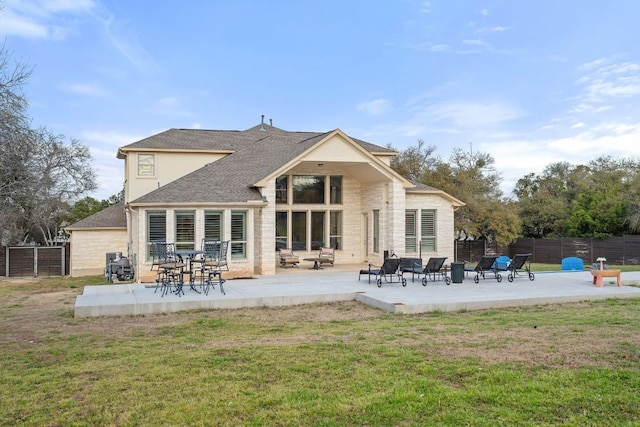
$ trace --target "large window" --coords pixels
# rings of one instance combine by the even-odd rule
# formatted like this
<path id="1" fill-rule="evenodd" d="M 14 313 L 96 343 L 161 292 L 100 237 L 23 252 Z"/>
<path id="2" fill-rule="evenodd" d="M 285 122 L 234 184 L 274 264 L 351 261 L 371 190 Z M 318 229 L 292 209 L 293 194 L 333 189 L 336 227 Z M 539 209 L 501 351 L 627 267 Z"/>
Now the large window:
<path id="1" fill-rule="evenodd" d="M 429 251 L 434 252 L 437 250 L 436 245 L 436 210 L 421 210 L 421 247 L 423 251 Z"/>
<path id="2" fill-rule="evenodd" d="M 155 170 L 155 154 L 138 154 L 138 176 L 143 177 L 154 177 L 156 173 Z"/>
<path id="3" fill-rule="evenodd" d="M 207 239 L 214 239 L 223 240 L 223 212 L 219 211 L 205 211 L 204 218 L 204 237 Z"/>
<path id="4" fill-rule="evenodd" d="M 325 211 L 316 211 L 311 213 L 311 250 L 320 250 L 324 246 L 325 238 Z"/>
<path id="5" fill-rule="evenodd" d="M 284 204 L 288 203 L 288 176 L 284 175 L 276 178 L 276 203 L 280 203 Z"/>
<path id="6" fill-rule="evenodd" d="M 307 238 L 306 234 L 307 232 L 307 212 L 303 211 L 304 212 L 292 212 L 291 221 L 291 230 L 292 250 L 305 251 L 307 250 L 307 246 L 306 242 Z"/>
<path id="7" fill-rule="evenodd" d="M 288 234 L 288 219 L 287 221 L 288 212 L 284 211 L 277 211 L 276 214 L 276 250 L 288 248 L 287 240 Z"/>
<path id="8" fill-rule="evenodd" d="M 414 210 L 407 210 L 405 213 L 405 252 L 411 253 L 416 252 L 417 244 L 417 212 Z"/>
<path id="9" fill-rule="evenodd" d="M 292 185 L 293 189 L 293 203 L 303 204 L 324 204 L 325 196 L 325 176 L 293 176 L 293 181 Z"/>
<path id="10" fill-rule="evenodd" d="M 342 176 L 330 176 L 330 204 L 342 204 Z"/>
<path id="11" fill-rule="evenodd" d="M 242 259 L 247 257 L 247 242 L 246 219 L 246 211 L 231 211 L 231 259 Z"/>
<path id="12" fill-rule="evenodd" d="M 156 241 L 166 241 L 166 211 L 148 211 L 146 215 L 147 217 L 147 234 L 147 259 L 150 260 L 152 256 L 151 251 L 151 242 Z"/>
<path id="13" fill-rule="evenodd" d="M 342 247 L 342 211 L 330 211 L 330 247 L 331 247 L 339 251 Z"/>
<path id="14" fill-rule="evenodd" d="M 176 211 L 175 216 L 175 237 L 176 249 L 195 249 L 195 215 L 193 211 Z"/>

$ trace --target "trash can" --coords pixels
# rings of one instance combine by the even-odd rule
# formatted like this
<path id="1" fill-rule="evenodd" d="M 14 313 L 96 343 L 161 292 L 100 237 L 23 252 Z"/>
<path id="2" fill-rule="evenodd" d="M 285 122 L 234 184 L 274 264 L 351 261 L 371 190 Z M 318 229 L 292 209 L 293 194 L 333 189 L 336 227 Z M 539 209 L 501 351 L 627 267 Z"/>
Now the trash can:
<path id="1" fill-rule="evenodd" d="M 464 262 L 452 262 L 451 265 L 451 278 L 453 283 L 463 283 L 464 277 Z"/>

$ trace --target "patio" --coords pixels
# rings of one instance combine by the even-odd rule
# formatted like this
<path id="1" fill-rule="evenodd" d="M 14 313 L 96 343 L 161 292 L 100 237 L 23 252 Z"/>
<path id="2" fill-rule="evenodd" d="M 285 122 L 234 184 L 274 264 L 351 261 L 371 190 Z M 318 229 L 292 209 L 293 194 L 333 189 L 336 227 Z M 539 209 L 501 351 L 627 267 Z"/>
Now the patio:
<path id="1" fill-rule="evenodd" d="M 222 295 L 218 287 L 210 291 L 208 296 L 194 292 L 185 287 L 185 295 L 179 296 L 172 294 L 161 297 L 160 292 L 155 293 L 155 284 L 119 284 L 99 286 L 87 286 L 76 299 L 74 317 L 141 315 L 203 309 L 234 309 L 246 307 L 271 307 L 355 300 L 376 308 L 399 314 L 408 314 L 443 311 L 473 310 L 572 302 L 613 298 L 640 298 L 640 288 L 629 284 L 640 285 L 640 272 L 622 272 L 622 288 L 606 280 L 601 288 L 593 285 L 593 277 L 589 271 L 536 273 L 534 282 L 525 277 L 517 278 L 511 283 L 504 279 L 500 284 L 490 275 L 475 285 L 470 275 L 461 283 L 452 283 L 449 287 L 442 281 L 430 282 L 424 287 L 418 279 L 414 283 L 408 274 L 406 288 L 396 281 L 384 284 L 379 288 L 364 277 L 359 282 L 358 271 L 367 266 L 363 264 L 352 264 L 325 268 L 321 270 L 310 270 L 304 265 L 291 269 L 278 269 L 278 274 L 244 279 L 229 279 L 225 284 L 226 295 Z"/>

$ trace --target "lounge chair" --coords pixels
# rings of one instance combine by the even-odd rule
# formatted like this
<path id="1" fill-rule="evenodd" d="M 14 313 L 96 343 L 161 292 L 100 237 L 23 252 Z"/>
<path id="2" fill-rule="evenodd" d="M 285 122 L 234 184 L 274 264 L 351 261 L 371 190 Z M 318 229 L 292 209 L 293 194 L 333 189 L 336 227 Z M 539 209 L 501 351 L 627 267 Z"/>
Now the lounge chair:
<path id="1" fill-rule="evenodd" d="M 451 279 L 447 274 L 447 269 L 444 263 L 448 257 L 431 257 L 428 261 L 424 268 L 423 274 L 424 274 L 422 281 L 423 286 L 426 286 L 428 280 L 435 281 L 438 279 L 436 278 L 444 279 L 446 285 L 450 285 Z"/>
<path id="2" fill-rule="evenodd" d="M 280 266 L 284 268 L 289 267 L 297 267 L 300 261 L 298 256 L 294 254 L 292 249 L 284 248 L 279 250 Z"/>
<path id="3" fill-rule="evenodd" d="M 482 256 L 478 262 L 476 266 L 465 266 L 465 272 L 475 272 L 474 283 L 479 283 L 480 277 L 485 278 L 485 272 L 493 272 L 497 281 L 500 282 L 502 281 L 502 277 L 498 270 L 497 270 L 495 266 L 495 262 L 498 257 L 496 256 Z"/>
<path id="4" fill-rule="evenodd" d="M 359 271 L 359 281 L 361 276 L 365 274 L 368 275 L 370 284 L 371 275 L 374 275 L 376 279 L 376 283 L 378 287 L 382 287 L 382 278 L 384 278 L 386 282 L 392 283 L 394 274 L 399 280 L 403 287 L 406 287 L 406 279 L 403 277 L 402 272 L 399 268 L 401 260 L 400 258 L 395 258 L 391 257 L 386 259 L 385 258 L 383 265 L 379 267 L 374 266 L 373 264 L 369 264 L 369 268 L 367 270 L 363 269 Z"/>
<path id="5" fill-rule="evenodd" d="M 420 258 L 406 258 L 405 260 L 409 260 L 414 264 L 410 266 L 406 265 L 402 267 L 403 273 L 412 273 L 412 281 L 415 281 L 415 276 L 425 275 L 423 276 L 422 281 L 423 286 L 426 286 L 428 280 L 435 281 L 439 278 L 445 281 L 446 285 L 450 285 L 451 279 L 447 274 L 447 269 L 444 263 L 448 257 L 431 257 L 423 268 Z M 409 265 L 409 261 L 405 262 Z"/>
<path id="6" fill-rule="evenodd" d="M 422 265 L 422 258 L 400 258 L 401 262 L 399 267 L 403 274 L 406 273 L 412 273 L 412 281 L 415 281 L 416 274 L 419 278 L 421 274 L 423 274 L 424 269 Z"/>
<path id="7" fill-rule="evenodd" d="M 513 282 L 514 278 L 520 276 L 519 271 L 523 271 L 527 273 L 528 278 L 532 281 L 535 279 L 535 275 L 531 271 L 530 266 L 531 262 L 530 262 L 529 258 L 532 254 L 516 254 L 509 264 L 505 267 L 498 266 L 498 270 L 508 272 L 507 278 L 509 282 Z"/>
<path id="8" fill-rule="evenodd" d="M 334 265 L 335 257 L 335 253 L 334 248 L 328 247 L 322 247 L 319 254 L 318 259 L 320 259 L 320 265 L 329 264 L 332 266 Z"/>

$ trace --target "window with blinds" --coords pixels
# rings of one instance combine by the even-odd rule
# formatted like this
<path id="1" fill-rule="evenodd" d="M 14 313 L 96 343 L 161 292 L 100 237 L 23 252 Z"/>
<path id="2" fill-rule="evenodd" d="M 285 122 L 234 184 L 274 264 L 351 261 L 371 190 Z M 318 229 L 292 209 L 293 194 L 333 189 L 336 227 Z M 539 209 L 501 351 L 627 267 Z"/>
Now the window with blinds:
<path id="1" fill-rule="evenodd" d="M 246 228 L 246 211 L 232 211 L 231 214 L 231 259 L 242 259 L 246 258 L 247 253 L 246 249 L 247 245 Z"/>
<path id="2" fill-rule="evenodd" d="M 204 237 L 207 239 L 214 239 L 223 240 L 223 211 L 205 211 L 204 218 Z"/>
<path id="3" fill-rule="evenodd" d="M 405 252 L 412 253 L 416 252 L 417 244 L 417 229 L 416 225 L 417 219 L 417 212 L 414 210 L 406 210 L 405 213 Z"/>
<path id="4" fill-rule="evenodd" d="M 148 211 L 146 214 L 147 219 L 146 223 L 147 247 L 147 259 L 152 260 L 151 247 L 151 242 L 156 241 L 166 241 L 166 211 Z"/>
<path id="5" fill-rule="evenodd" d="M 421 246 L 423 251 L 429 251 L 436 252 L 436 210 L 421 210 Z"/>
<path id="6" fill-rule="evenodd" d="M 175 214 L 175 237 L 176 249 L 195 249 L 195 213 L 192 211 L 177 211 Z"/>

